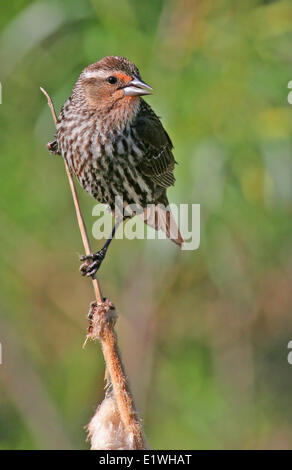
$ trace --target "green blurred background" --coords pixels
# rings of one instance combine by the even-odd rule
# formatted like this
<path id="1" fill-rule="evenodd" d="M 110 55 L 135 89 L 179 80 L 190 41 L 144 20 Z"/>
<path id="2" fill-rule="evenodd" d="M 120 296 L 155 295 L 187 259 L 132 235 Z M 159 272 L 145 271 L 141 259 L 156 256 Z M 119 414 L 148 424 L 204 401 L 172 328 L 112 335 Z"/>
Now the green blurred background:
<path id="1" fill-rule="evenodd" d="M 150 445 L 155 449 L 292 448 L 292 366 L 287 363 L 288 343 L 292 338 L 292 259 L 291 250 L 292 218 L 292 109 L 287 100 L 289 82 L 292 78 L 292 1 L 177 0 L 117 1 L 96 0 L 44 1 L 15 0 L 1 3 L 0 26 L 0 80 L 2 84 L 0 183 L 0 340 L 2 344 L 2 364 L 0 368 L 0 448 L 5 449 L 87 449 L 84 428 L 103 396 L 104 363 L 98 344 L 91 343 L 82 351 L 87 324 L 86 315 L 93 296 L 91 282 L 80 277 L 78 256 L 83 250 L 62 159 L 48 154 L 45 143 L 53 137 L 54 125 L 44 97 L 39 90 L 40 84 L 50 92 L 59 111 L 82 68 L 106 55 L 124 55 L 137 64 L 144 80 L 153 86 L 156 94 L 146 99 L 161 117 L 175 144 L 177 186 L 169 190 L 169 201 L 201 204 L 201 244 L 199 250 L 180 252 L 171 242 L 115 240 L 99 273 L 104 292 L 116 305 L 120 316 L 117 327 L 123 357 Z M 79 190 L 81 203 L 89 228 L 94 220 L 91 214 L 94 200 Z M 95 240 L 93 246 L 97 249 L 102 243 Z"/>

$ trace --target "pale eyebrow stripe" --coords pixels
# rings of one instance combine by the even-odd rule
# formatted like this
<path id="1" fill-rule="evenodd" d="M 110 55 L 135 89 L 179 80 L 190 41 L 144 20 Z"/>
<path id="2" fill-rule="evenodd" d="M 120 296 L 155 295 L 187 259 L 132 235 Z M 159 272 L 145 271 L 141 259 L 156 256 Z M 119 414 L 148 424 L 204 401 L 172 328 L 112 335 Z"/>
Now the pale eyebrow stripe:
<path id="1" fill-rule="evenodd" d="M 109 72 L 104 70 L 98 70 L 96 71 L 88 71 L 84 72 L 84 77 L 87 78 L 106 78 L 109 74 Z"/>

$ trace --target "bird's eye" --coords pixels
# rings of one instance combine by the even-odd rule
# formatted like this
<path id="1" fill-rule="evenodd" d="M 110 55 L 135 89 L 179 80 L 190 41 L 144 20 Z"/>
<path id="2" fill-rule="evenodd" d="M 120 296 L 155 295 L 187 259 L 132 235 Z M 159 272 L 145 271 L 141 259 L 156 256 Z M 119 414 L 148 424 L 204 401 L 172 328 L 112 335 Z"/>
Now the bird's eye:
<path id="1" fill-rule="evenodd" d="M 107 78 L 107 81 L 111 84 L 115 84 L 117 82 L 117 78 L 113 76 L 111 76 Z"/>

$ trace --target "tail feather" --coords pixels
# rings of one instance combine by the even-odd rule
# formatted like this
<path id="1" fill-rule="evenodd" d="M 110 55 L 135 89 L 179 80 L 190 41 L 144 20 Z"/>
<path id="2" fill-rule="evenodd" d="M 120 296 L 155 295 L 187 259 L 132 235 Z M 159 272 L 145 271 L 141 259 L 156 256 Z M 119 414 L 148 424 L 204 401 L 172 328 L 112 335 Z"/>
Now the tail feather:
<path id="1" fill-rule="evenodd" d="M 141 216 L 145 223 L 153 228 L 158 231 L 161 230 L 165 233 L 168 238 L 179 246 L 181 247 L 184 242 L 184 240 L 182 236 L 174 218 L 169 208 L 163 204 L 158 204 L 156 205 L 152 205 L 146 209 L 144 211 Z"/>

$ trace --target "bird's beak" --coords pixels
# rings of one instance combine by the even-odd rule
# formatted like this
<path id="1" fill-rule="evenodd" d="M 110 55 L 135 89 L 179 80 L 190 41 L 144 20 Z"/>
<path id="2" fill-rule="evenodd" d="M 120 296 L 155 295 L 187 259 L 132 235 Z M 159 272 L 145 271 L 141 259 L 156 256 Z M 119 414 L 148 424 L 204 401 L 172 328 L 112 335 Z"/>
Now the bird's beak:
<path id="1" fill-rule="evenodd" d="M 133 79 L 124 87 L 124 92 L 126 96 L 136 96 L 147 95 L 152 94 L 153 89 L 139 78 L 137 76 L 133 75 Z"/>

